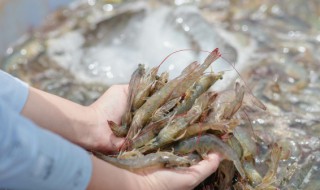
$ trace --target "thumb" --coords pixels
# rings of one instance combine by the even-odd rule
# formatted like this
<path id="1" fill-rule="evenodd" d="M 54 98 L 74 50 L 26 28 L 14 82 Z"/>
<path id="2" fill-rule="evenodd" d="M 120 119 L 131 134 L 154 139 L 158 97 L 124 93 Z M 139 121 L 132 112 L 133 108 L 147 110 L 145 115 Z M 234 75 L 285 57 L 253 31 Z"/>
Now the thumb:
<path id="1" fill-rule="evenodd" d="M 118 150 L 123 144 L 125 140 L 126 139 L 122 138 L 116 137 L 113 133 L 110 138 L 111 143 L 110 143 L 112 147 L 111 146 L 112 150 Z"/>
<path id="2" fill-rule="evenodd" d="M 205 180 L 207 177 L 216 171 L 218 167 L 221 160 L 221 158 L 219 154 L 215 153 L 209 153 L 207 158 L 206 159 L 199 162 L 198 164 L 191 166 L 191 168 L 195 169 L 199 175 L 198 178 L 199 176 L 198 180 L 201 181 Z"/>

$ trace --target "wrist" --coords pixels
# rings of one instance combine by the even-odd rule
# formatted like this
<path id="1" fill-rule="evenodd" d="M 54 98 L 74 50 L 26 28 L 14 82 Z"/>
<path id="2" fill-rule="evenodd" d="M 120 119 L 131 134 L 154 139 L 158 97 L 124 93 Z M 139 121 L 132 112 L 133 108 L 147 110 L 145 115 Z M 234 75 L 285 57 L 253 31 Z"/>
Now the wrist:
<path id="1" fill-rule="evenodd" d="M 69 124 L 72 128 L 74 132 L 73 141 L 77 144 L 87 149 L 95 149 L 94 140 L 95 139 L 92 139 L 94 135 L 93 135 L 95 127 L 98 125 L 97 115 L 95 111 L 95 110 L 88 106 L 84 106 L 80 105 L 79 106 L 77 110 L 74 115 L 71 115 L 69 120 Z"/>
<path id="2" fill-rule="evenodd" d="M 90 181 L 87 189 L 121 189 L 125 190 L 136 189 L 146 189 L 146 188 L 142 182 L 142 177 L 139 175 L 117 167 L 103 161 L 99 159 L 94 156 L 92 156 L 92 172 L 91 179 Z"/>

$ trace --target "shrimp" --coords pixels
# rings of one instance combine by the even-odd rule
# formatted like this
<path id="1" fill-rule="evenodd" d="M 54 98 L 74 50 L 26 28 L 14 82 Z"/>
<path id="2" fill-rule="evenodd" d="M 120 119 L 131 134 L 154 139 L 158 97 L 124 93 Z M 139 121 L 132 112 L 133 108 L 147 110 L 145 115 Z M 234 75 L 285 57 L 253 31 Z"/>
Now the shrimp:
<path id="1" fill-rule="evenodd" d="M 227 142 L 230 147 L 237 153 L 239 159 L 241 159 L 243 156 L 243 148 L 238 140 L 233 136 L 231 136 L 231 137 L 227 139 Z"/>
<path id="2" fill-rule="evenodd" d="M 144 156 L 142 153 L 134 149 L 135 150 L 127 151 L 123 152 L 116 157 L 119 159 L 128 159 L 133 158 L 131 159 L 136 158 L 140 158 Z"/>
<path id="3" fill-rule="evenodd" d="M 223 113 L 222 118 L 225 119 L 229 120 L 240 108 L 241 107 L 245 92 L 245 90 L 244 86 L 241 86 L 240 83 L 236 82 L 235 87 L 235 97 L 234 101 L 231 102 L 229 106 L 226 106 Z"/>
<path id="4" fill-rule="evenodd" d="M 125 114 L 122 117 L 122 122 L 121 126 L 119 126 L 115 123 L 112 121 L 108 121 L 109 126 L 113 132 L 117 137 L 122 137 L 126 136 L 129 129 L 129 126 L 132 119 L 132 110 L 133 102 L 134 98 L 138 91 L 137 92 L 139 84 L 140 85 L 142 77 L 145 75 L 145 68 L 143 64 L 139 64 L 138 67 L 131 76 L 131 78 L 129 84 L 129 92 L 127 101 L 127 105 Z"/>
<path id="5" fill-rule="evenodd" d="M 207 106 L 209 101 L 210 101 L 210 93 L 205 93 L 198 98 L 192 108 L 188 111 L 186 115 L 183 115 L 174 119 L 165 127 L 160 131 L 157 137 L 148 142 L 145 146 L 140 149 L 141 152 L 144 152 L 155 149 L 178 140 L 183 137 L 184 134 L 180 134 L 185 130 L 187 126 L 191 124 L 197 119 L 198 119 L 202 112 Z"/>
<path id="6" fill-rule="evenodd" d="M 107 121 L 110 128 L 114 134 L 118 137 L 125 137 L 128 131 L 128 127 L 125 125 L 120 125 L 120 126 L 114 122 L 112 121 Z"/>
<path id="7" fill-rule="evenodd" d="M 151 167 L 157 166 L 169 168 L 174 167 L 186 167 L 192 165 L 193 163 L 187 159 L 182 157 L 177 156 L 172 153 L 168 152 L 158 152 L 154 153 L 151 153 L 147 155 L 141 157 L 126 159 L 120 159 L 104 155 L 100 153 L 94 153 L 97 157 L 115 166 L 131 171 L 137 171 L 135 170 Z"/>
<path id="8" fill-rule="evenodd" d="M 157 121 L 161 120 L 166 117 L 171 115 L 177 114 L 173 112 L 172 112 L 169 114 L 170 111 L 172 109 L 179 103 L 180 99 L 180 96 L 179 98 L 173 99 L 169 101 L 159 108 L 157 109 L 153 115 L 151 120 L 153 121 Z M 166 116 L 166 114 L 168 114 L 170 115 L 168 115 Z"/>
<path id="9" fill-rule="evenodd" d="M 127 110 L 131 110 L 131 109 L 132 103 L 133 105 L 134 96 L 135 96 L 139 86 L 141 82 L 141 80 L 145 75 L 145 66 L 143 64 L 139 64 L 137 69 L 134 72 L 131 77 L 129 84 L 129 90 L 128 101 L 128 105 L 130 108 L 130 109 Z"/>
<path id="10" fill-rule="evenodd" d="M 153 94 L 159 90 L 168 82 L 169 74 L 168 72 L 165 72 L 161 73 L 161 74 L 156 81 L 153 88 L 152 89 L 151 94 Z"/>
<path id="11" fill-rule="evenodd" d="M 248 179 L 251 185 L 254 187 L 261 183 L 262 181 L 262 176 L 260 174 L 255 168 L 253 164 L 253 160 L 247 160 L 249 161 L 244 161 L 243 164 L 244 169 L 246 174 L 246 176 Z"/>
<path id="12" fill-rule="evenodd" d="M 136 138 L 132 139 L 131 149 L 132 148 L 138 148 L 142 146 L 148 142 L 155 137 L 166 124 L 168 122 L 170 118 L 166 118 L 156 122 L 153 122 L 149 124 L 144 128 L 143 128 L 141 132 Z"/>
<path id="13" fill-rule="evenodd" d="M 199 68 L 207 68 L 210 64 L 221 56 L 221 55 L 218 49 L 214 49 L 216 50 L 212 51 L 201 66 L 197 67 L 190 71 L 186 72 L 182 72 L 181 75 L 174 79 L 170 81 L 165 85 L 157 92 L 154 94 L 149 98 L 147 100 L 136 112 L 133 118 L 131 126 L 128 132 L 127 138 L 132 139 L 150 119 L 154 112 L 169 99 L 174 91 L 177 91 L 176 87 L 180 86 L 184 86 L 186 82 L 189 81 L 190 77 L 194 71 L 195 70 L 199 73 Z M 183 85 L 180 84 L 184 81 Z M 201 72 L 203 69 L 200 70 Z"/>
<path id="14" fill-rule="evenodd" d="M 272 182 L 273 184 L 276 180 L 276 175 L 280 160 L 282 151 L 282 147 L 278 146 L 276 143 L 272 145 L 272 146 L 270 158 L 269 168 L 266 174 L 263 178 L 261 184 L 259 184 L 256 188 L 257 190 L 261 190 L 265 189 L 270 186 L 271 186 Z"/>
<path id="15" fill-rule="evenodd" d="M 195 135 L 203 133 L 209 130 L 218 131 L 219 131 L 224 134 L 230 132 L 230 127 L 231 129 L 238 125 L 238 122 L 235 120 L 231 120 L 231 121 L 212 123 L 207 123 L 209 122 L 203 123 L 196 123 L 191 125 L 187 127 L 185 131 L 183 132 L 184 134 L 183 138 L 188 138 Z"/>
<path id="16" fill-rule="evenodd" d="M 188 76 L 188 80 L 186 80 L 179 84 L 175 90 L 171 95 L 170 99 L 172 99 L 178 97 L 179 97 L 186 92 L 187 89 L 195 83 L 204 72 L 211 64 L 211 63 L 215 61 L 219 58 L 221 57 L 221 53 L 220 53 L 218 48 L 214 49 L 205 60 L 204 63 L 194 69 L 192 73 Z"/>
<path id="17" fill-rule="evenodd" d="M 144 75 L 144 77 L 142 77 L 140 82 L 136 89 L 137 93 L 135 94 L 134 94 L 132 106 L 132 110 L 135 111 L 141 107 L 144 103 L 151 92 L 152 88 L 152 87 L 155 84 L 158 70 L 158 67 L 154 67 L 153 69 L 152 67 L 148 73 L 149 74 Z"/>
<path id="18" fill-rule="evenodd" d="M 240 108 L 241 107 L 244 96 L 245 90 L 243 86 L 236 82 L 234 94 L 232 91 L 228 90 L 218 93 L 216 100 L 211 106 L 214 111 L 209 114 L 208 119 L 209 122 L 216 122 L 224 120 L 229 120 Z M 228 102 L 231 98 L 232 100 L 233 101 L 229 102 Z"/>
<path id="19" fill-rule="evenodd" d="M 219 186 L 216 186 L 216 189 L 220 190 L 224 190 L 229 189 L 232 184 L 235 172 L 236 172 L 236 170 L 232 161 L 227 160 L 223 160 L 219 165 L 219 167 L 217 171 L 216 172 L 216 181 L 218 181 Z"/>
<path id="20" fill-rule="evenodd" d="M 191 108 L 196 99 L 197 98 L 203 93 L 207 91 L 217 80 L 222 79 L 222 77 L 223 73 L 216 74 L 212 73 L 211 73 L 201 77 L 194 85 L 187 90 L 185 94 L 186 94 L 184 99 L 181 104 L 178 105 L 174 110 L 175 113 L 176 111 L 176 114 L 180 114 L 185 112 Z"/>
<path id="21" fill-rule="evenodd" d="M 219 153 L 223 158 L 224 159 L 232 161 L 240 174 L 242 178 L 245 178 L 245 173 L 241 163 L 236 152 L 229 146 L 217 137 L 214 135 L 208 134 L 206 134 L 200 137 L 194 137 L 178 142 L 174 147 L 174 153 L 179 154 L 186 154 L 195 151 L 199 154 L 204 158 L 206 157 L 208 152 L 210 151 L 214 151 Z"/>
<path id="22" fill-rule="evenodd" d="M 243 149 L 243 157 L 249 157 L 256 156 L 258 149 L 255 142 L 252 138 L 252 134 L 250 134 L 249 130 L 246 128 L 242 127 L 238 127 L 234 129 L 234 133 L 233 133 L 235 137 L 239 142 L 241 145 Z"/>
<path id="23" fill-rule="evenodd" d="M 145 73 L 145 68 L 143 64 L 139 64 L 138 67 L 133 73 L 130 80 L 129 85 L 129 91 L 127 103 L 126 113 L 123 115 L 122 120 L 122 125 L 127 126 L 129 126 L 132 118 L 132 113 L 131 115 L 132 107 L 135 95 L 138 93 L 138 88 L 141 82 L 141 79 L 144 77 Z"/>

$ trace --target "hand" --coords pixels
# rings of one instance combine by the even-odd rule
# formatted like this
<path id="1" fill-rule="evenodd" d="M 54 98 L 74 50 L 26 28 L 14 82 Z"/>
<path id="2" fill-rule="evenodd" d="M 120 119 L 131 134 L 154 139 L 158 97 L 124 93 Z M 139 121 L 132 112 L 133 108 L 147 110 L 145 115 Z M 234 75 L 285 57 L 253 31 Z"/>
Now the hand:
<path id="1" fill-rule="evenodd" d="M 118 124 L 122 123 L 121 122 L 121 118 L 125 111 L 127 104 L 128 89 L 128 85 L 112 85 L 98 100 L 88 107 L 88 109 L 91 109 L 97 116 L 92 118 L 96 119 L 96 126 L 92 126 L 92 129 L 90 133 L 91 138 L 90 143 L 92 144 L 91 148 L 95 150 L 106 152 L 117 151 L 123 143 L 124 139 L 116 137 L 110 129 L 107 121 L 109 120 L 113 121 Z"/>
<path id="2" fill-rule="evenodd" d="M 143 176 L 142 182 L 145 184 L 143 189 L 162 190 L 178 190 L 180 189 L 185 190 L 194 188 L 203 181 L 210 175 L 215 172 L 219 164 L 220 160 L 220 156 L 215 153 L 210 153 L 206 159 L 201 161 L 197 164 L 185 169 L 180 170 L 178 169 L 160 169 L 150 170 L 143 171 L 141 175 Z"/>
<path id="3" fill-rule="evenodd" d="M 96 102 L 89 106 L 83 106 L 60 97 L 31 87 L 29 89 L 29 95 L 21 113 L 26 117 L 30 119 L 39 126 L 51 131 L 76 144 L 81 146 L 86 149 L 107 152 L 116 150 L 122 143 L 122 139 L 115 137 L 108 126 L 107 120 L 111 120 L 120 124 L 120 119 L 125 111 L 127 100 L 127 85 L 115 85 L 108 89 Z"/>
<path id="4" fill-rule="evenodd" d="M 220 161 L 220 156 L 215 153 L 209 153 L 207 159 L 203 160 L 197 164 L 192 166 L 188 168 L 180 169 L 167 169 L 163 168 L 159 169 L 153 168 L 147 168 L 135 173 L 119 168 L 94 157 L 92 157 L 93 165 L 93 173 L 89 185 L 87 189 L 122 189 L 124 190 L 129 189 L 162 190 L 185 190 L 192 189 L 202 182 L 211 174 L 216 171 L 217 168 Z"/>

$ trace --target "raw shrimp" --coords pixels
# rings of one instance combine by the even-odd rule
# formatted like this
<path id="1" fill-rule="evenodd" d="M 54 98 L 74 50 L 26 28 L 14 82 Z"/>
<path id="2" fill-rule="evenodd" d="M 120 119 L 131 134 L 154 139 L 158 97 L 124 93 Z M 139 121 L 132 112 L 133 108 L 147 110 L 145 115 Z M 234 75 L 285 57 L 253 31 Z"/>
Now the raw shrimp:
<path id="1" fill-rule="evenodd" d="M 255 169 L 254 165 L 253 160 L 245 160 L 243 163 L 244 171 L 245 169 L 246 176 L 248 179 L 251 185 L 254 187 L 258 185 L 262 182 L 262 177 L 259 172 Z"/>
<path id="2" fill-rule="evenodd" d="M 222 79 L 222 77 L 223 73 L 216 74 L 212 73 L 211 73 L 201 77 L 198 81 L 194 82 L 196 83 L 186 91 L 184 99 L 174 110 L 175 113 L 176 111 L 176 114 L 180 114 L 185 112 L 189 110 L 192 106 L 195 101 L 200 95 L 208 90 L 217 80 Z"/>
<path id="3" fill-rule="evenodd" d="M 141 79 L 144 77 L 145 73 L 145 68 L 143 64 L 139 64 L 138 67 L 133 73 L 130 80 L 129 85 L 129 89 L 127 105 L 126 111 L 122 118 L 122 125 L 127 126 L 129 126 L 132 118 L 132 112 L 131 114 L 134 98 L 135 96 L 138 92 L 138 88 L 141 82 Z"/>
<path id="4" fill-rule="evenodd" d="M 153 115 L 151 120 L 154 121 L 158 121 L 176 114 L 177 113 L 173 112 L 169 113 L 170 111 L 171 110 L 179 103 L 180 99 L 180 97 L 173 99 L 169 101 L 159 108 L 157 109 Z"/>
<path id="5" fill-rule="evenodd" d="M 125 125 L 120 125 L 120 126 L 114 122 L 112 121 L 108 121 L 108 124 L 110 128 L 115 135 L 115 136 L 120 137 L 125 137 L 128 131 L 128 127 Z"/>
<path id="6" fill-rule="evenodd" d="M 201 134 L 209 130 L 216 131 L 218 131 L 224 134 L 227 133 L 228 133 L 233 130 L 233 128 L 237 126 L 238 124 L 239 123 L 235 120 L 231 120 L 231 121 L 222 122 L 212 123 L 207 123 L 209 122 L 203 123 L 196 123 L 191 125 L 187 127 L 185 131 L 183 132 L 184 134 L 183 138 L 188 138 L 195 135 Z"/>
<path id="7" fill-rule="evenodd" d="M 179 85 L 171 95 L 170 99 L 172 99 L 178 97 L 179 97 L 186 92 L 187 89 L 195 83 L 204 72 L 211 64 L 211 63 L 215 61 L 219 58 L 221 57 L 221 53 L 220 53 L 218 48 L 217 48 L 211 52 L 204 62 L 204 63 L 194 69 L 192 73 L 188 76 L 188 80 L 185 80 L 181 83 Z"/>
<path id="8" fill-rule="evenodd" d="M 136 94 L 134 94 L 132 106 L 132 110 L 135 111 L 141 107 L 147 99 L 147 98 L 150 94 L 152 89 L 152 86 L 155 85 L 156 81 L 157 74 L 158 70 L 158 67 L 153 67 L 155 68 L 151 68 L 149 72 L 142 77 L 138 86 L 137 87 Z"/>
<path id="9" fill-rule="evenodd" d="M 256 156 L 258 151 L 255 141 L 253 139 L 253 135 L 249 132 L 248 128 L 245 128 L 240 126 L 236 128 L 235 128 L 233 133 L 235 137 L 239 142 L 241 145 L 243 149 L 243 157 L 249 157 Z"/>
<path id="10" fill-rule="evenodd" d="M 171 118 L 166 118 L 159 121 L 150 123 L 144 128 L 143 128 L 141 132 L 136 138 L 132 139 L 132 142 L 130 146 L 132 148 L 138 148 L 144 145 L 156 136 L 166 124 L 170 119 Z"/>
<path id="11" fill-rule="evenodd" d="M 194 137 L 178 142 L 174 147 L 174 152 L 178 154 L 186 154 L 195 151 L 199 153 L 202 157 L 206 157 L 207 153 L 211 151 L 214 151 L 219 153 L 224 159 L 232 161 L 240 174 L 242 178 L 245 178 L 245 173 L 241 163 L 236 152 L 229 146 L 220 139 L 214 135 L 209 134 L 205 134 L 205 135 L 198 137 Z"/>
<path id="12" fill-rule="evenodd" d="M 95 155 L 99 158 L 120 168 L 126 169 L 132 171 L 149 167 L 157 166 L 164 167 L 186 167 L 192 165 L 192 162 L 185 158 L 177 156 L 172 153 L 168 152 L 158 152 L 154 153 L 151 153 L 147 155 L 141 157 L 126 159 L 120 159 L 104 155 L 100 153 L 95 153 Z"/>
<path id="13" fill-rule="evenodd" d="M 271 150 L 270 159 L 269 168 L 266 174 L 263 178 L 261 183 L 255 188 L 258 190 L 262 190 L 274 187 L 271 185 L 277 181 L 276 177 L 277 171 L 277 170 L 281 156 L 282 151 L 282 147 L 278 146 L 277 144 L 273 144 L 271 148 L 272 148 Z"/>

